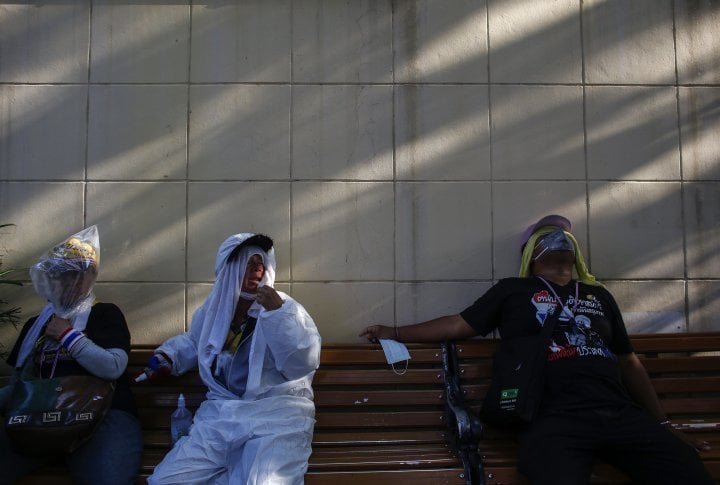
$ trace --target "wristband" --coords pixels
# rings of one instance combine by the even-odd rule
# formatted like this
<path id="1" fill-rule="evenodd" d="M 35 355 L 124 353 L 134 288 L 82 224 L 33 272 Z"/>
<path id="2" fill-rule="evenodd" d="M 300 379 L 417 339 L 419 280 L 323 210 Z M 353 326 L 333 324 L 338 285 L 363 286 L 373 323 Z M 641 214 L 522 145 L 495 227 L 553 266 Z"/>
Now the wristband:
<path id="1" fill-rule="evenodd" d="M 83 333 L 70 328 L 70 331 L 65 331 L 62 335 L 60 341 L 61 345 L 69 351 L 78 341 L 85 337 Z"/>

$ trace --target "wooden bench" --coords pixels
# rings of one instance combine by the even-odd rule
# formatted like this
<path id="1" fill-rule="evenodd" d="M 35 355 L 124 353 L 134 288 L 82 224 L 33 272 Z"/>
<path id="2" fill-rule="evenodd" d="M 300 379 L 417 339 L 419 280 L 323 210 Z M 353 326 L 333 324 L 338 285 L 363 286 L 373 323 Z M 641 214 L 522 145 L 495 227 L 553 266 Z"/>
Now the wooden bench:
<path id="1" fill-rule="evenodd" d="M 448 404 L 447 396 L 453 392 L 453 379 L 444 379 L 443 356 L 450 365 L 455 354 L 461 397 L 451 397 L 450 402 L 461 405 L 463 400 L 477 412 L 487 387 L 491 371 L 491 357 L 497 346 L 496 340 L 474 340 L 443 345 L 408 345 L 412 357 L 406 374 L 398 375 L 389 369 L 379 345 L 323 345 L 321 365 L 314 379 L 316 419 L 312 453 L 305 482 L 310 485 L 386 483 L 425 484 L 457 484 L 480 483 L 483 477 L 487 484 L 527 483 L 515 468 L 516 441 L 510 432 L 487 427 L 477 445 L 458 439 L 457 429 L 467 436 L 480 431 L 472 420 L 457 422 L 446 411 Z M 711 442 L 714 450 L 700 454 L 714 478 L 720 481 L 720 355 L 698 355 L 702 352 L 720 350 L 719 332 L 702 334 L 632 335 L 635 349 L 646 365 L 665 408 L 677 427 Z M 154 384 L 133 385 L 144 431 L 145 445 L 141 473 L 138 483 L 142 483 L 169 448 L 169 417 L 176 406 L 178 393 L 183 392 L 190 408 L 196 408 L 204 398 L 204 388 L 197 375 L 193 373 Z M 62 468 L 46 468 L 20 483 L 69 484 Z M 627 477 L 610 466 L 599 464 L 594 469 L 593 483 L 628 483 Z M 128 373 L 138 373 L 151 354 L 151 347 L 135 347 L 131 355 Z M 476 461 L 481 457 L 484 467 Z"/>
<path id="2" fill-rule="evenodd" d="M 313 485 L 406 483 L 415 485 L 469 484 L 462 462 L 452 449 L 447 425 L 441 345 L 409 345 L 412 359 L 406 373 L 398 375 L 389 366 L 379 345 L 361 344 L 357 345 L 325 345 L 322 350 L 321 365 L 313 381 L 317 420 L 314 431 L 313 448 L 305 483 Z M 170 448 L 169 422 L 180 392 L 185 395 L 187 406 L 194 411 L 205 398 L 205 388 L 197 373 L 193 372 L 179 377 L 171 377 L 159 383 L 142 383 L 132 385 L 144 433 L 144 450 L 138 483 L 142 483 Z M 70 484 L 62 467 L 47 467 L 20 483 Z M 142 369 L 152 353 L 152 347 L 135 346 L 131 353 L 127 374 L 134 375 Z M 404 363 L 395 368 L 400 374 L 404 368 Z"/>
<path id="3" fill-rule="evenodd" d="M 713 450 L 699 454 L 715 480 L 720 481 L 720 332 L 707 333 L 631 335 L 634 348 L 647 370 L 664 408 L 676 428 L 710 442 Z M 497 340 L 475 340 L 456 343 L 457 366 L 465 399 L 472 409 L 479 410 L 490 380 L 492 356 L 498 345 Z M 484 465 L 484 475 L 487 484 L 524 484 L 528 482 L 516 471 L 516 440 L 513 434 L 505 430 L 486 427 L 478 444 L 478 451 Z M 625 475 L 608 465 L 597 463 L 594 469 L 592 483 L 630 483 Z"/>

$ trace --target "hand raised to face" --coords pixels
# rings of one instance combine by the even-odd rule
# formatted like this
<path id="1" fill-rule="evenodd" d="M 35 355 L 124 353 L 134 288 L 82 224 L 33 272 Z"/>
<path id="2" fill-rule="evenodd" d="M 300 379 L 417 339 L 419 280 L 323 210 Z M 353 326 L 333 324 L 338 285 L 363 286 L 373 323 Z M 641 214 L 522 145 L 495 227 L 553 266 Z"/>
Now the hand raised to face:
<path id="1" fill-rule="evenodd" d="M 269 286 L 263 286 L 258 288 L 254 299 L 268 311 L 275 310 L 281 307 L 283 303 L 282 299 L 275 289 Z"/>

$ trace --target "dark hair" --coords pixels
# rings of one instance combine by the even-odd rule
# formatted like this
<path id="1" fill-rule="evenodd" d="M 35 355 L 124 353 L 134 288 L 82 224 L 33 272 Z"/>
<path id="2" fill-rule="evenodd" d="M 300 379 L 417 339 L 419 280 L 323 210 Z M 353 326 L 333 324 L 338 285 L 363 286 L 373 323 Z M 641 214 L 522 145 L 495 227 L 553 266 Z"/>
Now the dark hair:
<path id="1" fill-rule="evenodd" d="M 228 258 L 228 261 L 233 261 L 237 258 L 240 251 L 244 248 L 250 246 L 257 246 L 267 253 L 273 246 L 273 240 L 269 236 L 262 234 L 257 234 L 250 237 L 244 241 L 240 244 L 233 250 Z"/>

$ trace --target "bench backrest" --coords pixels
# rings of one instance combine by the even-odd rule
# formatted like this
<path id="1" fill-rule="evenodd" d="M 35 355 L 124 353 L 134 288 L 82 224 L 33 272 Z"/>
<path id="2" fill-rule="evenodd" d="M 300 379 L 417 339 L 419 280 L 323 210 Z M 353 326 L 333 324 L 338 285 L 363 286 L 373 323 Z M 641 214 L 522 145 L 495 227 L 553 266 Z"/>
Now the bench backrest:
<path id="1" fill-rule="evenodd" d="M 399 443 L 425 441 L 440 442 L 445 440 L 444 403 L 442 356 L 439 344 L 423 345 L 409 345 L 411 360 L 406 372 L 404 363 L 397 363 L 394 370 L 387 364 L 383 352 L 376 344 L 325 345 L 322 350 L 320 367 L 313 381 L 316 410 L 316 422 L 313 446 L 336 445 L 343 442 L 356 443 L 365 440 L 385 440 Z M 163 449 L 169 446 L 168 432 L 170 415 L 177 405 L 177 397 L 180 392 L 184 393 L 188 407 L 194 411 L 204 399 L 206 390 L 197 373 L 193 372 L 183 376 L 169 378 L 159 383 L 141 383 L 133 386 L 146 436 L 146 443 Z M 136 347 L 131 352 L 128 372 L 131 376 L 139 372 L 152 354 L 152 347 Z"/>

